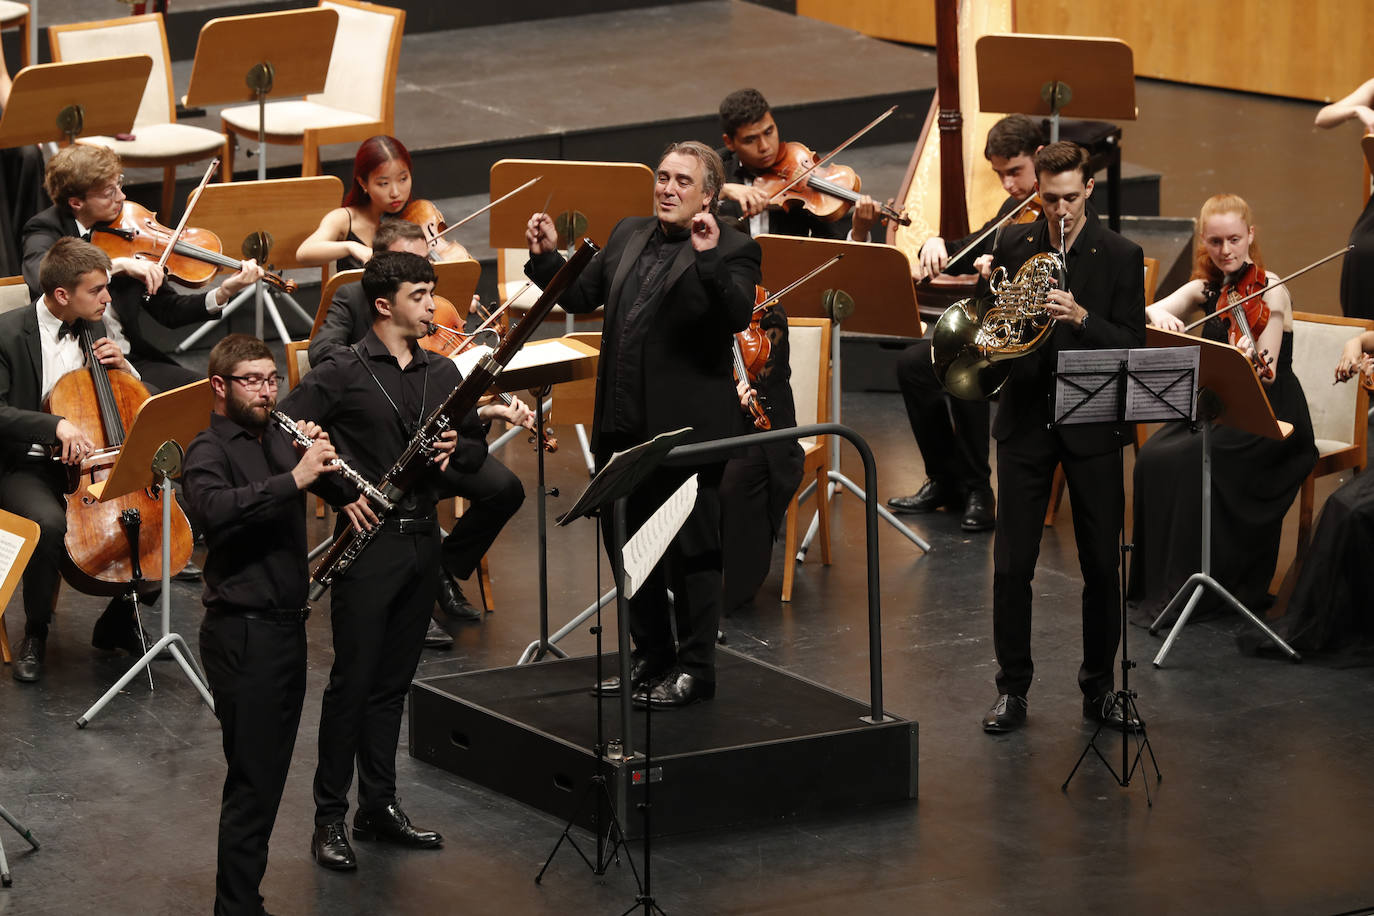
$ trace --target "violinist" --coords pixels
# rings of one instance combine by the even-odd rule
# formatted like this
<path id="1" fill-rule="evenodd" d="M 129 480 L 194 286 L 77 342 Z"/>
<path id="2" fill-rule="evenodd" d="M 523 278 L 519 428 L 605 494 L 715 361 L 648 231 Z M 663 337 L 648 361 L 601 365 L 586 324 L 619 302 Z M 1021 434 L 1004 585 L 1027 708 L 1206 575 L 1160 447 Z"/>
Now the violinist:
<path id="1" fill-rule="evenodd" d="M 305 266 L 321 266 L 334 261 L 336 271 L 362 268 L 374 251 L 374 237 L 384 220 L 405 217 L 414 201 L 412 197 L 412 166 L 409 152 L 399 139 L 379 134 L 363 142 L 355 154 L 352 181 L 345 193 L 341 206 L 325 214 L 318 228 L 299 245 L 296 258 Z M 434 250 L 436 260 L 458 260 L 470 257 L 464 247 L 445 238 L 439 240 Z M 441 230 L 437 226 L 430 226 L 431 236 Z M 425 217 L 433 217 L 432 207 Z"/>
<path id="2" fill-rule="evenodd" d="M 79 240 L 64 238 L 56 241 L 43 258 L 37 275 L 43 294 L 34 305 L 0 314 L 0 443 L 0 507 L 34 521 L 40 526 L 40 540 L 23 577 L 24 635 L 14 651 L 13 678 L 24 683 L 41 679 L 51 618 L 60 583 L 59 565 L 65 554 L 66 514 L 65 502 L 66 474 L 63 465 L 77 465 L 94 447 L 89 436 L 67 419 L 44 411 L 43 402 L 55 384 L 66 373 L 81 369 L 88 357 L 80 341 L 83 326 L 91 326 L 94 356 L 106 367 L 138 374 L 127 358 L 127 344 L 112 339 L 103 322 L 109 318 L 109 259 L 101 250 Z M 120 649 L 141 656 L 143 644 L 129 602 L 122 596 L 113 599 L 94 627 L 91 644 L 102 650 Z"/>
<path id="3" fill-rule="evenodd" d="M 933 372 L 929 338 L 910 346 L 898 359 L 896 372 L 908 419 L 923 460 L 927 479 L 915 494 L 890 498 L 887 504 L 895 512 L 926 513 L 942 508 L 962 512 L 961 529 L 970 532 L 989 531 L 994 527 L 996 510 L 989 461 L 990 405 L 985 401 L 965 400 L 948 395 Z M 1037 191 L 1034 158 L 1044 141 L 1040 124 L 1025 115 L 1015 114 L 1000 119 L 989 131 L 984 154 L 1009 195 L 995 216 L 977 232 L 948 246 L 957 252 Z M 934 235 L 921 246 L 918 262 L 912 265 L 912 276 L 918 281 L 946 270 L 949 256 L 945 240 Z M 950 268 L 951 273 L 975 273 L 975 259 L 992 251 L 1001 234 L 1001 230 L 988 236 Z"/>
<path id="4" fill-rule="evenodd" d="M 425 643 L 429 648 L 442 648 L 452 644 L 454 631 L 465 622 L 482 621 L 482 612 L 465 597 L 460 583 L 470 577 L 504 526 L 523 504 L 524 492 L 520 479 L 495 457 L 488 455 L 474 472 L 452 472 L 445 481 L 452 484 L 452 494 L 471 502 L 443 540 L 438 604 Z M 335 295 L 319 332 L 311 342 L 308 355 L 313 366 L 328 359 L 331 354 L 345 353 L 371 330 L 374 309 L 361 282 L 343 285 Z M 406 252 L 424 257 L 429 249 L 422 227 L 404 220 L 385 220 L 378 228 L 373 240 L 377 251 Z M 478 415 L 487 424 L 496 419 L 531 428 L 534 414 L 523 402 L 513 396 L 511 406 L 494 403 L 479 406 Z"/>
<path id="5" fill-rule="evenodd" d="M 1220 424 L 1212 430 L 1212 576 L 1257 614 L 1271 605 L 1268 588 L 1277 564 L 1283 518 L 1318 457 L 1306 398 L 1292 367 L 1292 306 L 1287 286 L 1276 286 L 1251 303 L 1255 312 L 1248 318 L 1256 343 L 1241 345 L 1254 360 L 1275 416 L 1295 426 L 1287 440 L 1267 439 Z M 1185 424 L 1167 424 L 1140 448 L 1134 472 L 1134 550 L 1128 594 L 1136 619 L 1152 621 L 1196 569 L 1200 550 L 1202 438 Z M 1149 323 L 1168 330 L 1182 330 L 1184 316 L 1197 309 L 1213 312 L 1236 290 L 1243 295 L 1278 278 L 1265 269 L 1250 207 L 1237 195 L 1220 194 L 1206 200 L 1197 219 L 1191 280 L 1146 310 Z M 1230 319 L 1225 313 L 1203 324 L 1202 337 L 1227 342 Z M 1269 312 L 1261 323 L 1257 302 Z"/>
<path id="6" fill-rule="evenodd" d="M 1367 200 L 1349 235 L 1349 243 L 1354 247 L 1343 261 L 1340 283 L 1340 303 L 1343 314 L 1348 317 L 1369 318 L 1374 317 L 1374 204 Z M 1350 121 L 1358 122 L 1364 136 L 1374 135 L 1374 79 L 1369 79 L 1345 97 L 1321 108 L 1316 117 L 1315 126 L 1330 129 Z"/>
<path id="7" fill-rule="evenodd" d="M 233 296 L 264 276 L 254 261 L 241 261 L 240 270 L 206 293 L 180 294 L 165 283 L 166 277 L 155 261 L 125 256 L 112 261 L 109 291 L 112 306 L 103 318 L 110 338 L 122 344 L 145 384 L 155 392 L 199 381 L 201 375 L 180 365 L 147 339 L 141 326 L 143 311 L 165 327 L 178 327 L 216 318 Z M 118 220 L 125 205 L 122 168 L 118 155 L 103 147 L 75 143 L 59 151 L 46 166 L 45 187 L 54 204 L 28 221 L 23 230 L 24 261 L 23 273 L 32 295 L 40 295 L 40 263 L 57 239 L 66 237 L 90 240 L 92 232 Z"/>

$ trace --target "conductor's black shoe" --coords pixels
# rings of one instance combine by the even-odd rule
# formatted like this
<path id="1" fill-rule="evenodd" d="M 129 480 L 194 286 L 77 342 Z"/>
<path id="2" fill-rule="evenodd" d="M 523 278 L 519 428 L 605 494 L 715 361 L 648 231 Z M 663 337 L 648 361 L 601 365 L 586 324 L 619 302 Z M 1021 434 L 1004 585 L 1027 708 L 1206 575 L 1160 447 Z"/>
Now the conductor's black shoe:
<path id="1" fill-rule="evenodd" d="M 1108 729 L 1122 729 L 1123 717 L 1120 699 L 1116 693 L 1108 692 L 1095 697 L 1083 697 L 1083 713 L 1084 719 Z M 1144 721 L 1136 717 L 1131 717 L 1126 725 L 1129 730 L 1138 731 L 1144 727 Z"/>
<path id="2" fill-rule="evenodd" d="M 431 620 L 424 638 L 424 647 L 430 649 L 451 649 L 454 644 L 454 637 L 446 632 L 436 621 Z"/>
<path id="3" fill-rule="evenodd" d="M 660 677 L 670 666 L 660 663 L 656 663 L 647 657 L 632 657 L 631 664 L 631 683 L 633 691 L 637 691 L 648 682 Z M 592 691 L 593 695 L 599 693 L 604 696 L 619 696 L 621 688 L 621 679 L 618 673 L 602 680 Z"/>
<path id="4" fill-rule="evenodd" d="M 683 707 L 699 701 L 713 698 L 715 694 L 715 683 L 684 671 L 679 667 L 675 667 L 662 677 L 647 683 L 634 691 L 633 698 L 636 705 L 658 709 Z"/>
<path id="5" fill-rule="evenodd" d="M 365 841 L 378 840 L 413 848 L 436 848 L 442 845 L 442 837 L 438 832 L 415 828 L 397 802 L 393 802 L 384 808 L 368 811 L 359 810 L 355 815 L 353 826 L 353 837 Z"/>
<path id="6" fill-rule="evenodd" d="M 961 493 L 933 479 L 927 479 L 916 493 L 908 496 L 890 498 L 886 503 L 892 511 L 907 513 L 929 513 L 941 508 L 962 508 L 963 497 Z"/>
<path id="7" fill-rule="evenodd" d="M 454 628 L 465 622 L 480 622 L 483 617 L 482 611 L 470 603 L 464 595 L 458 583 L 451 575 L 441 570 L 439 574 L 440 587 L 438 601 L 439 615 L 434 618 L 446 629 L 452 632 Z"/>
<path id="8" fill-rule="evenodd" d="M 36 682 L 41 678 L 45 653 L 45 638 L 28 636 L 20 642 L 13 655 L 12 676 L 16 681 L 29 683 Z"/>
<path id="9" fill-rule="evenodd" d="M 201 581 L 202 575 L 202 570 L 194 562 L 188 561 L 186 565 L 178 572 L 172 576 L 173 581 L 193 583 Z"/>
<path id="10" fill-rule="evenodd" d="M 320 866 L 331 870 L 347 871 L 356 869 L 356 858 L 347 837 L 344 821 L 338 821 L 333 823 L 316 825 L 311 842 L 311 855 Z"/>
<path id="11" fill-rule="evenodd" d="M 976 489 L 970 491 L 967 497 L 961 522 L 961 529 L 968 532 L 979 532 L 991 530 L 995 527 L 996 513 L 996 500 L 990 489 Z"/>
<path id="12" fill-rule="evenodd" d="M 131 613 L 126 615 L 116 609 L 114 613 L 108 610 L 97 621 L 92 632 L 92 646 L 98 650 L 109 652 L 123 651 L 134 657 L 142 656 L 153 643 L 152 639 L 141 627 Z M 122 602 L 127 599 L 120 597 L 114 600 Z"/>
<path id="13" fill-rule="evenodd" d="M 1006 694 L 1002 694 L 983 718 L 982 727 L 986 733 L 1003 733 L 1015 730 L 1025 725 L 1027 717 L 1027 698 Z"/>

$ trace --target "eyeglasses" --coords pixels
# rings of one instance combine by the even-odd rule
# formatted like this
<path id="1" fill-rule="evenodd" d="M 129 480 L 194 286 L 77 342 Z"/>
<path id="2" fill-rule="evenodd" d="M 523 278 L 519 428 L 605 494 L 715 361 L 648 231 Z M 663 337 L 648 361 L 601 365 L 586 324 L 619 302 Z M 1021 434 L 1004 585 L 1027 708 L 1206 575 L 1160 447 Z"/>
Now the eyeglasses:
<path id="1" fill-rule="evenodd" d="M 113 201 L 119 196 L 124 182 L 125 176 L 121 174 L 114 179 L 113 185 L 102 190 L 92 190 L 87 192 L 87 197 L 103 198 L 108 201 Z"/>
<path id="2" fill-rule="evenodd" d="M 266 377 L 254 376 L 225 376 L 229 379 L 240 383 L 247 392 L 259 392 L 266 386 L 272 389 L 277 389 L 284 378 L 279 372 Z"/>

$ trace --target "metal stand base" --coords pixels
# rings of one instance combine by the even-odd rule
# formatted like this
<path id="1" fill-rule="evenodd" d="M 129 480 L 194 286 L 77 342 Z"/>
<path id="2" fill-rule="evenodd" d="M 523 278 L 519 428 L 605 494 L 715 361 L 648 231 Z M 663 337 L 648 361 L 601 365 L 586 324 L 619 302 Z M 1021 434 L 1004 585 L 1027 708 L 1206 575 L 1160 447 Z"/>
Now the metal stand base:
<path id="1" fill-rule="evenodd" d="M 1135 701 L 1135 691 L 1122 689 L 1115 691 L 1118 707 L 1122 712 L 1123 719 L 1121 728 L 1122 750 L 1121 768 L 1119 772 L 1096 745 L 1097 738 L 1107 727 L 1106 723 L 1099 724 L 1062 786 L 1060 791 L 1066 791 L 1070 782 L 1090 750 L 1096 754 L 1121 787 L 1127 787 L 1140 764 L 1144 753 L 1148 751 L 1150 761 L 1155 770 L 1157 783 L 1163 780 Z M 1152 807 L 1152 798 L 1147 778 L 1144 783 L 1148 807 Z M 1132 737 L 1136 747 L 1135 756 L 1127 761 Z M 1129 725 L 1133 721 L 1142 723 L 1134 729 Z"/>
<path id="2" fill-rule="evenodd" d="M 930 553 L 931 545 L 883 506 L 879 504 L 878 509 L 879 517 L 908 539 L 923 552 Z M 831 470 L 827 475 L 830 482 L 825 497 L 828 502 L 838 491 L 838 487 L 842 487 L 860 500 L 866 500 L 866 492 L 839 471 Z M 819 511 L 813 517 L 795 558 L 797 562 L 804 562 L 811 543 L 819 530 Z"/>
<path id="3" fill-rule="evenodd" d="M 268 314 L 282 343 L 292 341 L 273 298 L 280 297 L 291 310 L 305 323 L 312 324 L 314 320 L 294 298 L 284 292 L 266 287 L 260 281 L 251 287 L 240 292 L 222 309 L 218 317 L 205 322 L 176 346 L 174 353 L 183 353 L 247 301 L 250 296 L 255 297 L 256 311 L 255 332 L 260 339 L 264 337 L 264 311 Z"/>
<path id="4" fill-rule="evenodd" d="M 14 818 L 4 807 L 0 804 L 0 815 L 35 851 L 41 848 L 39 843 L 28 829 Z M 12 879 L 2 841 L 0 843 L 0 885 L 7 888 L 12 886 Z"/>

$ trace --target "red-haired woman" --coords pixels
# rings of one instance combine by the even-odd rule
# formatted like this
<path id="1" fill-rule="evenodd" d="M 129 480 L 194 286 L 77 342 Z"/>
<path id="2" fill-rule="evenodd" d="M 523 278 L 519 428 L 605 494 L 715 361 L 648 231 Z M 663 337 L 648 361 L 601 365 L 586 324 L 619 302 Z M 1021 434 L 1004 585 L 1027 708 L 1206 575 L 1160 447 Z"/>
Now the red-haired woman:
<path id="1" fill-rule="evenodd" d="M 345 194 L 342 205 L 326 214 L 315 232 L 302 242 L 297 251 L 297 260 L 308 266 L 320 266 L 335 260 L 337 271 L 360 268 L 371 258 L 373 237 L 382 220 L 397 217 L 412 200 L 412 170 L 410 153 L 400 141 L 390 136 L 378 135 L 363 141 L 355 156 L 352 183 Z M 442 260 L 455 260 L 469 257 L 462 245 L 441 239 L 436 257 Z"/>
<path id="2" fill-rule="evenodd" d="M 1221 424 L 1212 430 L 1212 576 L 1249 608 L 1258 612 L 1269 605 L 1268 589 L 1276 567 L 1283 518 L 1318 457 L 1306 398 L 1292 368 L 1292 306 L 1286 287 L 1271 287 L 1262 297 L 1271 310 L 1267 326 L 1258 333 L 1257 348 L 1274 373 L 1263 381 L 1275 417 L 1293 424 L 1294 432 L 1285 440 L 1264 439 Z M 1184 423 L 1170 423 L 1150 438 L 1139 451 L 1134 474 L 1134 548 L 1128 597 L 1136 606 L 1135 621 L 1150 622 L 1201 563 L 1201 437 Z M 1215 311 L 1221 288 L 1253 265 L 1272 283 L 1278 277 L 1264 270 L 1250 207 L 1236 195 L 1217 195 L 1205 201 L 1195 227 L 1193 279 L 1146 310 L 1148 323 L 1170 330 L 1182 330 L 1184 317 L 1200 308 L 1205 313 Z M 1223 342 L 1227 340 L 1226 325 L 1218 318 L 1204 323 L 1202 337 Z"/>

